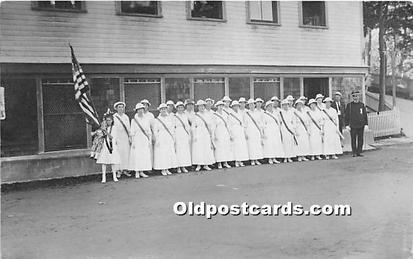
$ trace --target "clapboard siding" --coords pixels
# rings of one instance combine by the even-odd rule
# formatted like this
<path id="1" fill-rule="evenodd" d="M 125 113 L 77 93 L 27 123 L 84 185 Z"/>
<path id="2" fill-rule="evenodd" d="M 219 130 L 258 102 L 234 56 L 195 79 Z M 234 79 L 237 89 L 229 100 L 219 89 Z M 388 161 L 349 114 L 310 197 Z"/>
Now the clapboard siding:
<path id="1" fill-rule="evenodd" d="M 1 62 L 54 63 L 67 63 L 71 60 L 67 42 L 70 41 L 82 63 L 149 64 L 222 64 L 245 65 L 300 65 L 323 66 L 361 66 L 361 22 L 362 16 L 361 2 L 327 2 L 328 29 L 312 29 L 299 27 L 299 2 L 280 2 L 280 12 L 281 26 L 252 25 L 246 23 L 247 11 L 245 2 L 225 2 L 226 22 L 186 20 L 186 2 L 162 2 L 162 18 L 154 18 L 116 15 L 115 2 L 86 2 L 87 13 L 57 12 L 31 10 L 31 2 L 2 2 L 1 7 Z"/>

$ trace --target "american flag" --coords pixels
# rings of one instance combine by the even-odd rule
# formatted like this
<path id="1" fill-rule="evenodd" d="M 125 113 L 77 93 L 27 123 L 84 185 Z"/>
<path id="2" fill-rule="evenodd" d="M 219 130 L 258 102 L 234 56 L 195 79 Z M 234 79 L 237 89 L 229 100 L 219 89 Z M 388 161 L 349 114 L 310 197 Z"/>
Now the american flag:
<path id="1" fill-rule="evenodd" d="M 89 91 L 90 89 L 87 81 L 82 69 L 75 56 L 74 51 L 71 45 L 69 45 L 71 50 L 72 62 L 72 68 L 74 85 L 75 95 L 75 99 L 84 113 L 86 117 L 86 122 L 92 125 L 92 129 L 96 129 L 100 127 L 99 118 L 92 101 L 89 95 Z"/>

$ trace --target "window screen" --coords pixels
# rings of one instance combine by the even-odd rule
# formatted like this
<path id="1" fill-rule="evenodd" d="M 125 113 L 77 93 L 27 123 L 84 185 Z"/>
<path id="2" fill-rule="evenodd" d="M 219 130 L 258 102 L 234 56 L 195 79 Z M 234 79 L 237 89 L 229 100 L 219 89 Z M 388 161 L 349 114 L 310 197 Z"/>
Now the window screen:
<path id="1" fill-rule="evenodd" d="M 323 1 L 303 1 L 302 4 L 302 14 L 303 22 L 302 20 L 303 25 L 316 26 L 326 26 L 325 7 L 325 2 Z"/>
<path id="2" fill-rule="evenodd" d="M 161 100 L 160 89 L 160 79 L 156 78 L 149 78 L 145 79 L 139 78 L 126 78 L 124 82 L 125 95 L 126 111 L 129 116 L 133 113 L 134 108 L 138 102 L 139 102 L 143 99 L 147 99 L 151 103 L 150 110 L 152 111 L 156 111 L 159 105 Z"/>
<path id="3" fill-rule="evenodd" d="M 234 100 L 238 100 L 241 96 L 247 99 L 250 97 L 250 78 L 246 77 L 235 77 L 233 78 L 229 78 L 229 92 L 230 98 Z"/>
<path id="4" fill-rule="evenodd" d="M 259 97 L 266 101 L 270 99 L 271 97 L 276 96 L 278 97 L 280 93 L 280 82 L 279 78 L 254 78 L 254 96 L 255 98 Z"/>
<path id="5" fill-rule="evenodd" d="M 103 115 L 109 107 L 113 111 L 113 105 L 115 102 L 120 100 L 119 82 L 119 78 L 93 78 L 89 80 L 91 92 L 91 96 L 100 120 L 103 120 Z"/>
<path id="6" fill-rule="evenodd" d="M 190 98 L 190 83 L 189 79 L 185 78 L 167 78 L 166 77 L 165 82 L 166 100 L 172 100 L 175 102 L 179 101 L 183 101 Z"/>
<path id="7" fill-rule="evenodd" d="M 298 78 L 284 78 L 284 97 L 282 98 L 288 97 L 286 96 L 291 95 L 296 99 L 300 97 L 300 79 Z"/>
<path id="8" fill-rule="evenodd" d="M 214 99 L 215 101 L 220 99 L 224 96 L 225 88 L 225 83 L 224 78 L 197 78 L 195 79 L 194 80 L 194 91 L 195 101 L 202 99 L 204 100 L 209 97 L 210 98 Z"/>

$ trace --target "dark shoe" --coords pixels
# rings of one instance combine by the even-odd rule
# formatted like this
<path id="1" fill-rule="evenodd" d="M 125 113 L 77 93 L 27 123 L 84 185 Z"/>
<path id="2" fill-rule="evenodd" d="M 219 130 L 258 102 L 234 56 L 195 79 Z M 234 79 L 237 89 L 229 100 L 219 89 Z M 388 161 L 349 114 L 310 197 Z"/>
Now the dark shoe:
<path id="1" fill-rule="evenodd" d="M 363 155 L 361 154 L 357 154 L 358 157 L 363 157 Z"/>
<path id="2" fill-rule="evenodd" d="M 352 157 L 356 157 L 356 154 L 353 154 Z"/>

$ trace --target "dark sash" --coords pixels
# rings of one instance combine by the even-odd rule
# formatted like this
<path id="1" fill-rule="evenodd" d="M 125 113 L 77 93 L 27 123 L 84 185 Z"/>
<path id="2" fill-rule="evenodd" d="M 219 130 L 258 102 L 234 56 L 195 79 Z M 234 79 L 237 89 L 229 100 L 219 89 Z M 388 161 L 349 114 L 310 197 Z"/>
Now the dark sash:
<path id="1" fill-rule="evenodd" d="M 145 131 L 142 126 L 135 117 L 133 119 L 138 126 L 142 132 L 146 137 L 148 140 L 149 142 L 150 140 L 150 138 Z"/>
<path id="2" fill-rule="evenodd" d="M 309 111 L 307 111 L 307 113 L 312 121 L 315 125 L 320 131 L 322 130 L 320 126 L 319 126 L 315 120 L 311 115 Z"/>
<path id="3" fill-rule="evenodd" d="M 199 117 L 203 122 L 210 136 L 211 144 L 213 149 L 214 148 L 215 150 L 215 145 L 213 140 L 212 137 L 210 130 L 207 123 L 203 117 L 197 113 L 196 112 L 195 116 Z"/>
<path id="4" fill-rule="evenodd" d="M 175 142 L 175 139 L 173 135 L 163 121 L 158 117 L 155 119 L 157 119 L 168 133 L 171 137 L 174 142 Z"/>
<path id="5" fill-rule="evenodd" d="M 261 131 L 257 123 L 250 113 L 247 111 L 246 113 L 254 124 L 258 130 L 261 136 Z"/>
<path id="6" fill-rule="evenodd" d="M 240 124 L 242 127 L 242 121 L 235 116 L 235 114 L 229 113 L 229 115 L 236 119 Z"/>
<path id="7" fill-rule="evenodd" d="M 278 121 L 273 115 L 266 111 L 264 113 L 266 114 L 270 117 L 275 121 L 279 128 L 281 139 L 282 142 L 283 140 L 282 133 L 280 125 Z"/>
<path id="8" fill-rule="evenodd" d="M 302 118 L 301 119 L 301 115 L 300 117 L 295 111 L 294 113 L 299 119 L 301 123 L 305 129 L 308 134 L 308 130 Z"/>
<path id="9" fill-rule="evenodd" d="M 113 126 L 110 126 L 109 134 L 105 129 L 106 136 L 105 137 L 105 143 L 107 147 L 110 154 L 112 154 L 113 150 L 113 143 L 111 139 L 108 140 L 108 136 L 109 136 L 112 130 Z"/>
<path id="10" fill-rule="evenodd" d="M 130 135 L 127 127 L 119 116 L 115 115 L 113 116 L 118 119 L 118 120 L 122 125 L 126 132 L 129 138 L 129 134 Z"/>
<path id="11" fill-rule="evenodd" d="M 228 132 L 229 134 L 230 132 L 230 131 L 228 127 L 227 123 L 224 118 L 220 115 L 218 113 L 214 112 L 213 114 L 218 117 L 223 121 L 226 128 Z"/>
<path id="12" fill-rule="evenodd" d="M 280 111 L 280 115 L 284 125 L 287 130 L 293 137 L 295 144 L 298 145 L 298 142 L 296 138 L 294 133 L 292 131 L 288 126 L 284 118 L 282 111 Z"/>
<path id="13" fill-rule="evenodd" d="M 324 110 L 323 111 L 334 125 L 335 125 L 336 128 L 337 126 L 337 125 L 327 112 L 328 111 Z M 344 139 L 344 137 L 337 129 L 337 132 L 340 138 Z"/>
<path id="14" fill-rule="evenodd" d="M 228 114 L 226 115 L 229 115 L 231 113 L 229 112 L 224 109 L 223 110 L 224 112 Z"/>
<path id="15" fill-rule="evenodd" d="M 184 123 L 180 117 L 175 114 L 174 116 L 179 120 L 183 128 L 188 135 L 190 135 L 186 128 Z"/>

